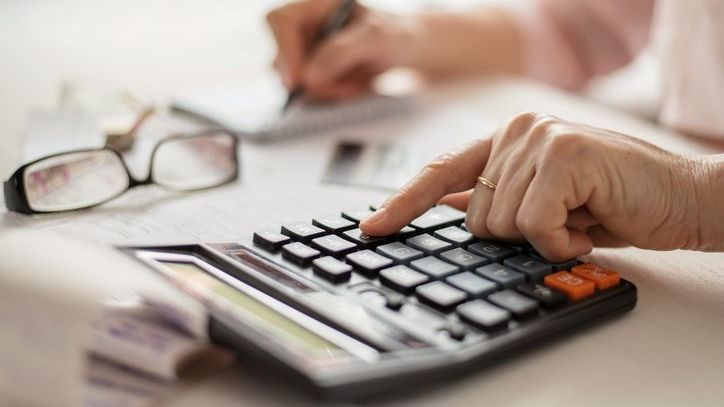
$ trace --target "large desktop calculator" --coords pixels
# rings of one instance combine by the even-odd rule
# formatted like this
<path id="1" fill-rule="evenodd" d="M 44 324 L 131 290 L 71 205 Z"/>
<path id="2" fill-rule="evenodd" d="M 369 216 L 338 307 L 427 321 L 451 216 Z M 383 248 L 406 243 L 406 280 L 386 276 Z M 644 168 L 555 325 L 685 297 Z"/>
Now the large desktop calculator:
<path id="1" fill-rule="evenodd" d="M 637 300 L 636 287 L 613 270 L 575 260 L 559 263 L 547 262 L 531 246 L 479 240 L 464 229 L 464 213 L 448 206 L 436 206 L 391 237 L 369 237 L 362 234 L 357 223 L 372 212 L 369 207 L 287 224 L 278 229 L 255 232 L 249 241 L 125 249 L 179 287 L 204 302 L 211 314 L 210 336 L 213 341 L 232 348 L 289 383 L 327 398 L 352 399 L 397 389 L 414 388 L 427 381 L 442 381 L 478 368 L 562 330 L 633 309 Z"/>

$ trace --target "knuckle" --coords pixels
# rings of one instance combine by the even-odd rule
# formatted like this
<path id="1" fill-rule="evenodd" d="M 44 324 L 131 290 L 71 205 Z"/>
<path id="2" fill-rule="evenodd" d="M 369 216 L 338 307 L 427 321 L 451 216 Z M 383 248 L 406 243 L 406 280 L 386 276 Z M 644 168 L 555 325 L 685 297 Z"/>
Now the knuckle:
<path id="1" fill-rule="evenodd" d="M 522 112 L 515 115 L 509 122 L 508 127 L 517 127 L 519 126 L 528 127 L 538 119 L 541 114 L 534 112 L 527 111 L 529 112 Z"/>
<path id="2" fill-rule="evenodd" d="M 551 134 L 554 129 L 561 121 L 549 115 L 539 115 L 535 122 L 530 126 L 529 134 L 538 134 L 547 135 Z"/>
<path id="3" fill-rule="evenodd" d="M 533 239 L 533 238 L 540 237 L 543 232 L 535 218 L 526 214 L 521 211 L 516 215 L 515 222 L 517 228 L 525 237 Z"/>
<path id="4" fill-rule="evenodd" d="M 586 137 L 579 133 L 562 131 L 550 135 L 546 143 L 543 154 L 544 159 L 548 160 L 552 159 L 559 160 L 564 157 L 578 156 L 582 154 L 587 143 Z"/>
<path id="5" fill-rule="evenodd" d="M 438 156 L 426 165 L 423 169 L 423 171 L 435 174 L 443 173 L 447 173 L 450 169 L 454 163 L 455 159 L 454 155 L 450 153 L 446 153 Z"/>
<path id="6" fill-rule="evenodd" d="M 510 236 L 511 232 L 508 224 L 501 216 L 496 216 L 491 212 L 488 216 L 486 221 L 486 225 L 488 230 L 492 235 L 504 238 Z"/>

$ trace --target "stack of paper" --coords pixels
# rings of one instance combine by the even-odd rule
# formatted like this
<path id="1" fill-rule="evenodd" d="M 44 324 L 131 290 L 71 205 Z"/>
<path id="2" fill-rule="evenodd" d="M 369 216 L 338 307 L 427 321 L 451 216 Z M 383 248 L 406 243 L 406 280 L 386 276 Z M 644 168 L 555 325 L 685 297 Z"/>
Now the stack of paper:
<path id="1" fill-rule="evenodd" d="M 0 334 L 0 399 L 27 404 L 52 406 L 103 405 L 144 406 L 162 396 L 168 383 L 193 370 L 201 359 L 206 365 L 211 358 L 222 363 L 230 360 L 230 354 L 210 346 L 207 336 L 208 315 L 201 304 L 181 293 L 141 265 L 110 248 L 47 233 L 20 231 L 3 234 L 0 253 L 3 263 L 0 275 L 0 320 L 4 324 Z"/>

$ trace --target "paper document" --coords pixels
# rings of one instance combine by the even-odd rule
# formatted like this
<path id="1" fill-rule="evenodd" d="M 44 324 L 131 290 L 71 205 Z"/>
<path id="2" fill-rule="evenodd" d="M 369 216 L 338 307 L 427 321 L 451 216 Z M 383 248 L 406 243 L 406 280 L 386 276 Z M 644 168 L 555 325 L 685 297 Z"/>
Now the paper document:
<path id="1" fill-rule="evenodd" d="M 207 370 L 210 359 L 228 363 L 231 355 L 210 345 L 207 336 L 208 315 L 203 305 L 170 286 L 160 277 L 109 247 L 42 232 L 16 231 L 1 235 L 0 257 L 4 261 L 0 277 L 0 320 L 4 324 L 0 336 L 0 404 L 9 401 L 45 406 L 147 406 L 166 391 L 171 382 L 193 369 L 196 360 Z"/>
<path id="2" fill-rule="evenodd" d="M 388 96 L 375 94 L 357 100 L 328 104 L 313 104 L 300 100 L 293 103 L 287 111 L 282 112 L 287 96 L 287 90 L 275 79 L 251 82 L 243 81 L 181 92 L 176 95 L 173 102 L 173 110 L 204 119 L 251 139 L 268 140 L 305 135 L 328 131 L 409 114 L 413 109 L 413 98 L 409 96 Z"/>

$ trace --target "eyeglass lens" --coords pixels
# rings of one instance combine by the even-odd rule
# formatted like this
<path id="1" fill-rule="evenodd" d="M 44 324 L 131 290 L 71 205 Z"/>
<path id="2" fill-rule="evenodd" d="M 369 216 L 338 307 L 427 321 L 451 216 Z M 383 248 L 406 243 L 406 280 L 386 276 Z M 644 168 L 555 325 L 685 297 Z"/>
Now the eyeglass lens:
<path id="1" fill-rule="evenodd" d="M 237 167 L 234 136 L 226 133 L 212 133 L 189 137 L 168 139 L 160 144 L 155 152 L 153 160 L 152 178 L 155 183 L 174 190 L 192 190 L 206 188 L 222 184 L 234 177 Z"/>
<path id="2" fill-rule="evenodd" d="M 75 209 L 93 205 L 107 200 L 119 194 L 129 187 L 129 179 L 124 165 L 119 157 L 110 150 L 98 150 L 84 152 L 75 152 L 52 157 L 30 165 L 24 172 L 24 182 L 26 195 L 29 205 L 33 210 L 47 212 Z"/>

